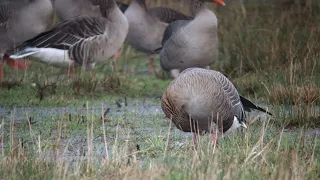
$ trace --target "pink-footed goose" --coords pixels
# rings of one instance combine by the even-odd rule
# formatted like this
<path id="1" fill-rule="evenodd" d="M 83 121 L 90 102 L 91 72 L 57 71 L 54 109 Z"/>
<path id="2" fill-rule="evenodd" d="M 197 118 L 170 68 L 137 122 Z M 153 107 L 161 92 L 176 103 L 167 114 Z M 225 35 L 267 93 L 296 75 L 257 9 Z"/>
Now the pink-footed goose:
<path id="1" fill-rule="evenodd" d="M 27 67 L 27 64 L 24 63 L 24 61 L 14 60 L 11 59 L 6 55 L 3 54 L 7 51 L 6 50 L 19 44 L 33 37 L 46 30 L 48 24 L 53 11 L 52 4 L 50 0 L 32 0 L 27 2 L 24 0 L 12 2 L 1 2 L 0 5 L 0 55 L 1 61 L 6 61 L 9 66 L 13 69 L 23 69 Z M 4 78 L 2 67 L 2 62 L 0 62 L 0 79 Z"/>
<path id="2" fill-rule="evenodd" d="M 23 58 L 29 56 L 36 60 L 58 67 L 66 68 L 76 66 L 81 66 L 86 70 L 92 69 L 96 63 L 101 63 L 105 62 L 122 46 L 128 31 L 128 23 L 126 18 L 116 4 L 115 0 L 92 0 L 92 5 L 99 5 L 103 17 L 78 16 L 62 22 L 50 30 L 42 33 L 18 46 L 18 52 L 17 52 L 9 57 L 14 59 L 19 58 Z"/>
<path id="3" fill-rule="evenodd" d="M 144 53 L 149 56 L 149 72 L 152 73 L 154 72 L 153 65 L 153 55 L 155 54 L 154 50 L 161 46 L 162 37 L 165 30 L 169 23 L 178 20 L 188 19 L 192 19 L 192 18 L 170 8 L 163 7 L 147 8 L 145 0 L 133 0 L 130 4 L 128 8 L 125 12 L 125 16 L 127 17 L 129 24 L 129 31 L 126 39 L 129 44 L 135 49 Z"/>
<path id="4" fill-rule="evenodd" d="M 221 73 L 213 70 L 198 68 L 188 68 L 183 71 L 172 81 L 170 83 L 164 92 L 161 99 L 161 107 L 167 118 L 169 118 L 178 129 L 185 132 L 194 132 L 194 142 L 196 145 L 196 137 L 197 133 L 202 135 L 208 132 L 212 133 L 213 143 L 216 143 L 217 138 L 224 134 L 228 134 L 239 127 L 246 127 L 246 118 L 245 111 L 249 111 L 252 109 L 258 110 L 273 115 L 262 108 L 255 105 L 251 102 L 243 97 L 239 96 L 238 92 L 232 83 Z"/>
<path id="5" fill-rule="evenodd" d="M 163 69 L 170 72 L 173 77 L 177 77 L 178 74 L 183 70 L 190 67 L 206 67 L 213 63 L 217 60 L 218 56 L 218 50 L 219 44 L 218 40 L 217 31 L 218 21 L 216 16 L 211 10 L 207 9 L 204 3 L 207 2 L 214 2 L 220 5 L 225 6 L 224 2 L 221 0 L 189 0 L 190 11 L 194 15 L 194 19 L 192 20 L 177 21 L 170 24 L 165 31 L 162 42 L 162 47 L 160 53 L 160 64 Z"/>

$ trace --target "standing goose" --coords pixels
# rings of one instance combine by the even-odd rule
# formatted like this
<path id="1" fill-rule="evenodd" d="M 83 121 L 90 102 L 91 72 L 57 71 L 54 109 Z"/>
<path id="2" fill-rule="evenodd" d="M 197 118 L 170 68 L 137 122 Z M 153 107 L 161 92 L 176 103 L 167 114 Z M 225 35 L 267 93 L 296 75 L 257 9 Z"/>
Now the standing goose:
<path id="1" fill-rule="evenodd" d="M 63 21 L 67 20 L 76 16 L 84 15 L 98 17 L 102 16 L 102 15 L 98 6 L 96 6 L 92 5 L 91 0 L 54 0 L 53 2 L 53 6 L 60 20 Z M 117 2 L 116 2 L 122 12 L 126 12 L 125 11 L 128 7 L 128 5 L 123 3 Z"/>
<path id="2" fill-rule="evenodd" d="M 92 5 L 99 5 L 103 17 L 79 16 L 72 18 L 61 23 L 52 29 L 42 33 L 18 46 L 19 51 L 9 57 L 14 59 L 19 58 L 23 58 L 29 56 L 39 61 L 58 67 L 68 67 L 77 65 L 81 65 L 84 69 L 89 70 L 93 68 L 95 64 L 105 62 L 110 57 L 122 46 L 128 31 L 128 23 L 126 18 L 116 4 L 115 0 L 92 0 Z"/>
<path id="3" fill-rule="evenodd" d="M 190 11 L 191 11 L 195 18 L 193 20 L 177 21 L 170 24 L 165 31 L 162 42 L 162 48 L 160 52 L 160 61 L 161 67 L 165 70 L 170 72 L 173 77 L 177 77 L 180 72 L 185 69 L 191 67 L 204 67 L 208 66 L 216 61 L 218 57 L 218 41 L 217 30 L 218 22 L 215 14 L 211 10 L 207 9 L 205 5 L 205 1 L 210 2 L 214 2 L 220 5 L 225 6 L 224 2 L 221 0 L 189 0 Z"/>
<path id="4" fill-rule="evenodd" d="M 213 70 L 198 68 L 189 68 L 179 73 L 181 74 L 172 81 L 164 92 L 161 99 L 161 107 L 167 118 L 171 119 L 177 128 L 185 132 L 194 132 L 194 140 L 196 144 L 196 133 L 203 134 L 210 131 L 212 133 L 213 142 L 216 143 L 217 138 L 223 134 L 221 133 L 227 134 L 239 127 L 246 127 L 246 121 L 245 110 L 250 110 L 252 108 L 270 114 L 265 110 L 255 105 L 248 100 L 240 96 L 232 83 L 221 73 Z M 216 136 L 214 125 L 217 125 L 218 132 Z M 245 100 L 245 104 L 241 101 Z"/>
<path id="5" fill-rule="evenodd" d="M 147 9 L 145 0 L 133 0 L 129 6 L 125 13 L 129 23 L 129 31 L 126 39 L 129 44 L 135 49 L 144 53 L 149 56 L 149 72 L 152 73 L 154 72 L 153 65 L 153 56 L 155 53 L 155 49 L 161 46 L 161 41 L 165 30 L 169 23 L 178 20 L 188 19 L 192 19 L 192 18 L 172 9 L 163 7 L 159 7 L 151 8 Z"/>
<path id="6" fill-rule="evenodd" d="M 33 0 L 29 2 L 25 2 L 25 0 L 22 0 L 14 2 L 1 2 L 0 5 L 0 59 L 6 61 L 9 66 L 13 69 L 23 69 L 28 66 L 22 61 L 16 61 L 3 54 L 7 51 L 6 50 L 27 40 L 46 30 L 48 23 L 53 11 L 52 5 L 50 0 Z M 0 79 L 4 78 L 2 67 L 2 62 L 0 62 Z"/>

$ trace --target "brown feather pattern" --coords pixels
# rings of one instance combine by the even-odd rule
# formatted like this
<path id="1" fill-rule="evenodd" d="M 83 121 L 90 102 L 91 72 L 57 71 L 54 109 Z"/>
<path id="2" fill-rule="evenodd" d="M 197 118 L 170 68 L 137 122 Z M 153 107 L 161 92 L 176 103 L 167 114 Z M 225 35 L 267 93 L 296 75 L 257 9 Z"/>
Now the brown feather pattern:
<path id="1" fill-rule="evenodd" d="M 198 132 L 196 128 L 189 125 L 194 123 L 198 127 L 200 132 L 204 131 L 209 132 L 213 132 L 212 126 L 211 122 L 218 123 L 218 130 L 225 133 L 232 125 L 234 117 L 235 115 L 241 120 L 245 120 L 245 117 L 241 102 L 237 91 L 233 85 L 224 75 L 219 72 L 211 70 L 198 68 L 190 68 L 185 70 L 175 79 L 171 82 L 161 98 L 162 109 L 168 118 L 172 117 L 172 121 L 176 126 L 178 128 L 186 132 Z M 191 118 L 192 122 L 189 122 Z"/>

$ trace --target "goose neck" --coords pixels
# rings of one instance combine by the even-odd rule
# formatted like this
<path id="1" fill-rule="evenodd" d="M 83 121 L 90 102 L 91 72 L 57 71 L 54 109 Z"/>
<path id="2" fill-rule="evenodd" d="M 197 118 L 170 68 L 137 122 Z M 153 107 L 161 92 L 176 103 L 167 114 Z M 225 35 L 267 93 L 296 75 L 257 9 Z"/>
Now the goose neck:
<path id="1" fill-rule="evenodd" d="M 203 10 L 206 9 L 205 2 L 204 4 L 204 0 L 189 0 L 189 2 L 190 10 L 193 16 L 194 16 Z"/>
<path id="2" fill-rule="evenodd" d="M 133 3 L 137 4 L 137 5 L 146 10 L 147 9 L 146 2 L 145 0 L 134 0 Z"/>
<path id="3" fill-rule="evenodd" d="M 95 5 L 99 5 L 101 14 L 105 17 L 108 18 L 116 8 L 118 8 L 117 4 L 116 4 L 115 0 L 99 0 L 98 3 L 94 4 Z"/>

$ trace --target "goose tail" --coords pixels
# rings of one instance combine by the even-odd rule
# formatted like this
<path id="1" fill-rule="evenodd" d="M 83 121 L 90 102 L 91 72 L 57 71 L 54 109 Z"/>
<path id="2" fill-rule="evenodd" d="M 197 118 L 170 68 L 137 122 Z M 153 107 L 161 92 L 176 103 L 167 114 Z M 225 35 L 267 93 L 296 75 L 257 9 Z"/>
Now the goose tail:
<path id="1" fill-rule="evenodd" d="M 15 53 L 14 54 L 9 56 L 9 58 L 14 59 L 19 59 L 24 58 L 29 56 L 40 52 L 41 51 L 37 48 L 33 48 L 27 47 L 29 48 L 26 48 L 21 51 L 19 51 Z"/>
<path id="2" fill-rule="evenodd" d="M 272 115 L 273 114 L 268 111 L 254 104 L 254 103 L 247 99 L 241 96 L 240 95 L 240 100 L 245 110 L 246 111 L 251 112 L 251 109 L 254 109 L 268 114 L 272 116 Z"/>

